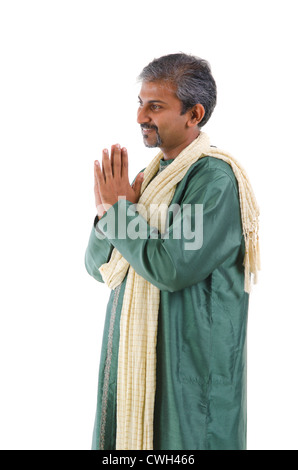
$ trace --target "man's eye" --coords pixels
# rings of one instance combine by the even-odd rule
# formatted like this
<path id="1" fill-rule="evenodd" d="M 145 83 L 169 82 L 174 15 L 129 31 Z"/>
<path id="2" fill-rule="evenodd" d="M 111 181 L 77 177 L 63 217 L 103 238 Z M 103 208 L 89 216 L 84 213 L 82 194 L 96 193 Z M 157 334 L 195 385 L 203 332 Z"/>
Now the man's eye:
<path id="1" fill-rule="evenodd" d="M 161 108 L 161 106 L 153 104 L 151 105 L 151 109 L 156 110 Z M 138 104 L 140 107 L 143 106 L 143 102 L 142 104 L 139 100 L 138 103 Z"/>

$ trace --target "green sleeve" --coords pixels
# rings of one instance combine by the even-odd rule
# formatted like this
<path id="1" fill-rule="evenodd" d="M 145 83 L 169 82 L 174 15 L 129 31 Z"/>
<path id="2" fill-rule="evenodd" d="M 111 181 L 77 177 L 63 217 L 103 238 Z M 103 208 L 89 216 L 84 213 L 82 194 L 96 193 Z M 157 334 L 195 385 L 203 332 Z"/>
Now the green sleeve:
<path id="1" fill-rule="evenodd" d="M 166 236 L 162 236 L 156 229 L 150 226 L 147 222 L 136 210 L 136 205 L 126 200 L 118 200 L 104 215 L 98 223 L 99 228 L 103 231 L 112 244 L 134 268 L 136 272 L 161 290 L 173 292 L 195 284 L 203 280 L 237 250 L 241 247 L 242 235 L 241 218 L 237 185 L 229 173 L 220 168 L 214 167 L 201 172 L 195 172 L 188 182 L 179 204 L 181 211 L 172 217 L 173 221 L 167 225 Z M 195 243 L 195 234 L 193 239 L 189 238 L 190 231 L 185 231 L 185 227 L 192 227 L 197 235 L 201 230 L 202 238 L 201 243 Z M 196 210 L 197 205 L 202 205 L 202 218 L 198 217 Z M 136 233 L 136 229 L 139 235 L 132 237 L 132 232 Z M 195 248 L 189 249 L 191 242 Z M 177 237 L 180 228 L 181 238 Z"/>
<path id="2" fill-rule="evenodd" d="M 104 282 L 100 273 L 98 269 L 102 264 L 107 263 L 109 259 L 112 251 L 114 247 L 113 246 L 108 239 L 98 228 L 98 216 L 96 216 L 92 227 L 87 248 L 85 252 L 85 265 L 87 272 L 99 282 Z"/>

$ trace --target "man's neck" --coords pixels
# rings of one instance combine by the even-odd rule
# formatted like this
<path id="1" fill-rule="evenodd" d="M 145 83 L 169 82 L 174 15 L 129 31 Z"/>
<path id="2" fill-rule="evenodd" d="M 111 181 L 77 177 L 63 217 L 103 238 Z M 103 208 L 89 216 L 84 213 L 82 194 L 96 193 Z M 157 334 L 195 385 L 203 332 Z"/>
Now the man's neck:
<path id="1" fill-rule="evenodd" d="M 174 147 L 175 148 L 165 149 L 161 148 L 161 152 L 162 150 L 164 157 L 162 158 L 166 161 L 171 159 L 175 159 L 182 151 L 184 149 L 188 146 L 199 136 L 200 132 L 200 130 L 196 135 L 188 137 L 186 140 L 179 145 Z"/>

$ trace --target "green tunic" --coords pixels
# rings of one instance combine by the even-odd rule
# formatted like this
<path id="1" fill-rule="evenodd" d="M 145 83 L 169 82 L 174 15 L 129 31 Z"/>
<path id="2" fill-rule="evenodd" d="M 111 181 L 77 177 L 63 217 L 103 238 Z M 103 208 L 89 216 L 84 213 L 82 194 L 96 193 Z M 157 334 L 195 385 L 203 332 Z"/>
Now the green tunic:
<path id="1" fill-rule="evenodd" d="M 207 156 L 193 164 L 176 188 L 171 204 L 203 204 L 203 243 L 200 249 L 186 251 L 182 231 L 182 239 L 156 237 L 156 231 L 137 213 L 133 204 L 122 199 L 114 205 L 116 229 L 114 234 L 109 230 L 106 218 L 109 211 L 93 226 L 85 256 L 85 268 L 97 281 L 104 282 L 98 268 L 109 260 L 114 245 L 140 276 L 160 288 L 160 301 L 157 344 L 157 379 L 154 422 L 154 450 L 246 450 L 246 349 L 247 319 L 249 295 L 244 292 L 244 272 L 243 263 L 245 247 L 243 238 L 237 180 L 230 166 L 222 160 Z M 107 307 L 100 363 L 97 404 L 92 449 L 115 450 L 116 428 L 116 391 L 120 317 L 127 275 L 122 283 L 111 292 Z M 126 226 L 136 218 L 141 221 L 141 229 L 147 238 L 117 238 L 117 227 L 122 215 L 126 213 Z M 183 223 L 183 216 L 178 218 L 169 210 L 169 231 L 178 223 Z M 161 169 L 172 162 L 161 160 Z"/>

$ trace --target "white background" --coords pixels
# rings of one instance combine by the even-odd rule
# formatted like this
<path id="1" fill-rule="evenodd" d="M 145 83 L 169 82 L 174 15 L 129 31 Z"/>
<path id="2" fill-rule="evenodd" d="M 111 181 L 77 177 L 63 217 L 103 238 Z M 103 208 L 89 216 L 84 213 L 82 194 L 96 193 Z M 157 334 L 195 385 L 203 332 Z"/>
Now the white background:
<path id="1" fill-rule="evenodd" d="M 297 176 L 297 26 L 294 0 L 204 1 L 152 0 L 148 2 L 124 1 L 2 0 L 0 4 L 0 60 L 1 244 L 1 297 L 0 356 L 1 360 L 0 449 L 90 449 L 96 402 L 98 369 L 105 311 L 110 292 L 108 287 L 95 281 L 85 270 L 84 256 L 95 214 L 93 187 L 93 161 L 101 156 L 102 149 L 118 142 L 128 148 L 130 180 L 150 162 L 159 149 L 145 149 L 136 119 L 138 85 L 135 78 L 153 58 L 180 51 L 203 57 L 209 61 L 218 87 L 218 104 L 211 119 L 204 129 L 209 135 L 213 144 L 230 152 L 242 163 L 248 173 L 261 210 L 260 225 L 262 271 L 250 299 L 248 338 L 248 448 L 261 450 L 298 449 L 297 421 L 298 417 L 297 340 L 297 232 L 296 228 Z"/>

